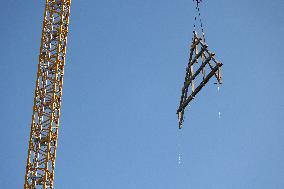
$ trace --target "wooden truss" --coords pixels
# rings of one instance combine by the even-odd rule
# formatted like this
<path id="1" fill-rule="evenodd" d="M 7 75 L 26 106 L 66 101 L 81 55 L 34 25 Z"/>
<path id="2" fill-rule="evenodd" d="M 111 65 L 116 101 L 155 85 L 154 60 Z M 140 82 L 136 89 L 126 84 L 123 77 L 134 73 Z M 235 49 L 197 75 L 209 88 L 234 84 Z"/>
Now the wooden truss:
<path id="1" fill-rule="evenodd" d="M 218 61 L 213 57 L 216 55 L 208 50 L 208 45 L 200 38 L 198 36 L 197 32 L 194 32 L 194 35 L 191 47 L 190 49 L 189 62 L 186 69 L 186 74 L 183 88 L 182 89 L 182 93 L 179 107 L 177 111 L 179 124 L 179 128 L 181 130 L 184 119 L 184 113 L 185 109 L 188 105 L 213 76 L 217 79 L 217 83 L 220 84 L 222 83 L 221 70 L 222 63 Z M 201 80 L 198 84 L 195 89 L 195 82 Z M 197 70 L 194 72 L 194 66 L 197 66 Z M 189 95 L 189 88 L 191 88 L 191 92 Z"/>

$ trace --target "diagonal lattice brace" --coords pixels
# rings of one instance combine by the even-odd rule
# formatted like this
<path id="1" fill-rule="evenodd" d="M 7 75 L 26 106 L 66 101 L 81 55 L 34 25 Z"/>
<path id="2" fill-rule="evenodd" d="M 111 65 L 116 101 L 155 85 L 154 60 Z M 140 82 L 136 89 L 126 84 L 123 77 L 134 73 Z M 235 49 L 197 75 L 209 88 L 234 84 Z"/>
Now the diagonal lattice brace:
<path id="1" fill-rule="evenodd" d="M 215 59 L 215 54 L 208 50 L 208 45 L 203 42 L 201 38 L 199 38 L 197 32 L 194 32 L 194 35 L 191 47 L 190 49 L 189 60 L 186 70 L 186 74 L 184 84 L 182 88 L 182 93 L 179 106 L 177 111 L 179 124 L 179 129 L 181 129 L 183 124 L 184 118 L 184 112 L 186 108 L 189 104 L 201 90 L 209 81 L 214 75 L 218 84 L 222 84 L 221 69 L 223 64 Z M 196 87 L 195 89 L 195 85 L 196 81 L 200 81 Z M 198 67 L 196 71 L 194 71 L 194 66 Z M 189 95 L 189 88 L 191 88 L 191 92 Z"/>

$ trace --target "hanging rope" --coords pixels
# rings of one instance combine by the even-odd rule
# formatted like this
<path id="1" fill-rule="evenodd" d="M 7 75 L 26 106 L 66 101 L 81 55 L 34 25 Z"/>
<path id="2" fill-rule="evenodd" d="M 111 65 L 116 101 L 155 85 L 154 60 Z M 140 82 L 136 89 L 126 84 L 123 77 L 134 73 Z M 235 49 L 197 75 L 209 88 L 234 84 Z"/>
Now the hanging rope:
<path id="1" fill-rule="evenodd" d="M 196 31 L 196 28 L 197 16 L 199 21 L 202 34 L 202 39 L 205 43 L 205 36 L 203 24 L 201 16 L 200 6 L 198 5 L 203 1 L 201 0 L 192 0 L 196 2 L 196 8 L 195 6 L 196 12 L 196 14 L 194 20 L 194 31 Z"/>

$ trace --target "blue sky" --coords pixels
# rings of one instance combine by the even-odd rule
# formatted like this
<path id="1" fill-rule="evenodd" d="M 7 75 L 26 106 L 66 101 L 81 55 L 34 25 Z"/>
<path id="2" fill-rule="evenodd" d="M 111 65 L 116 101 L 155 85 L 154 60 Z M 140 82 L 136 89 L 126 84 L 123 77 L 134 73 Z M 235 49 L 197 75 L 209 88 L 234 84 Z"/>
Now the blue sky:
<path id="1" fill-rule="evenodd" d="M 89 0 L 73 1 L 72 4 L 63 94 L 62 112 L 56 165 L 55 188 L 68 189 L 74 188 L 131 189 L 192 189 L 284 189 L 284 104 L 283 65 L 284 1 L 278 0 L 247 1 L 243 0 L 204 0 L 201 9 L 209 48 L 216 53 L 216 58 L 223 62 L 223 74 L 224 82 L 219 95 L 215 85 L 209 84 L 199 94 L 187 112 L 184 127 L 179 136 L 176 113 L 188 57 L 188 48 L 191 40 L 194 14 L 194 6 L 191 0 L 147 0 L 141 1 L 119 0 L 97 1 Z M 0 7 L 2 46 L 1 44 L 0 83 L 0 115 L 1 123 L 0 184 L 2 188 L 23 188 L 27 152 L 42 24 L 44 1 L 30 1 L 10 0 Z M 178 164 L 178 153 L 182 153 L 182 164 Z M 219 110 L 222 114 L 221 119 L 217 118 Z M 181 149 L 177 147 L 180 139 Z"/>

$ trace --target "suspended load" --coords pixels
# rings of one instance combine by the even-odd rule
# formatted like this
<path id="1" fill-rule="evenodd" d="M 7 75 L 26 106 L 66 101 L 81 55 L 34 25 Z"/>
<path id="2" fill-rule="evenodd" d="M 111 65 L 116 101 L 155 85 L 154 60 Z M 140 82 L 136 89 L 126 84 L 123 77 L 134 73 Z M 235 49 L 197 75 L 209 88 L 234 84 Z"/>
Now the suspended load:
<path id="1" fill-rule="evenodd" d="M 179 106 L 177 110 L 179 126 L 179 129 L 181 129 L 183 125 L 184 117 L 184 112 L 186 108 L 189 104 L 201 90 L 208 82 L 212 77 L 215 77 L 217 81 L 216 84 L 222 84 L 221 69 L 223 64 L 215 58 L 215 54 L 209 50 L 208 46 L 205 42 L 205 36 L 203 26 L 201 19 L 199 4 L 203 1 L 199 0 L 194 0 L 196 3 L 196 8 L 200 23 L 201 33 L 202 31 L 202 37 L 199 37 L 195 24 L 194 25 L 193 37 L 191 46 L 189 54 L 189 60 L 188 64 L 186 68 L 186 74 L 184 84 L 182 88 L 182 93 Z M 195 21 L 198 19 L 195 15 Z M 200 82 L 195 83 L 199 80 Z"/>

